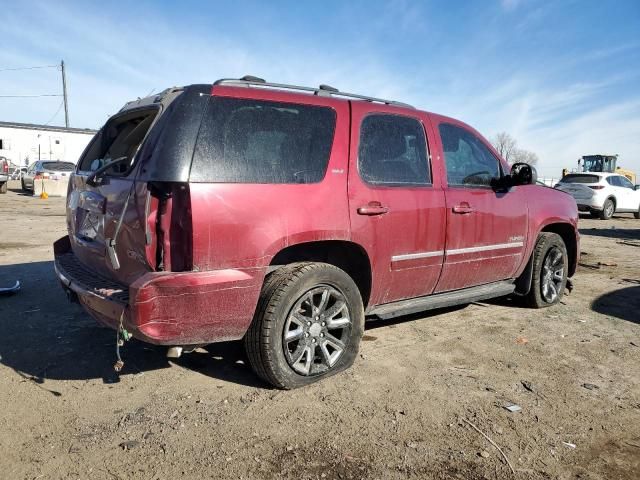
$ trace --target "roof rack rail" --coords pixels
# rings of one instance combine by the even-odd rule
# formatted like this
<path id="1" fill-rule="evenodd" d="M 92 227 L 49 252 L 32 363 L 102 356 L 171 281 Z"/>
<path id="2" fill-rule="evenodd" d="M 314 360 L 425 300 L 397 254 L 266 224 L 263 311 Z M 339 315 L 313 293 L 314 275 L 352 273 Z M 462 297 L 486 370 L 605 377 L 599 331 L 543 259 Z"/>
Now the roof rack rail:
<path id="1" fill-rule="evenodd" d="M 267 82 L 261 78 L 249 75 L 246 75 L 239 79 L 229 79 L 231 78 L 220 79 L 214 82 L 214 85 L 225 85 L 268 88 L 309 92 L 319 96 L 336 96 L 350 98 L 379 103 L 410 108 L 416 108 L 411 105 L 406 103 L 351 93 L 342 92 L 335 88 L 328 85 L 322 84 L 317 88 L 285 84 Z"/>

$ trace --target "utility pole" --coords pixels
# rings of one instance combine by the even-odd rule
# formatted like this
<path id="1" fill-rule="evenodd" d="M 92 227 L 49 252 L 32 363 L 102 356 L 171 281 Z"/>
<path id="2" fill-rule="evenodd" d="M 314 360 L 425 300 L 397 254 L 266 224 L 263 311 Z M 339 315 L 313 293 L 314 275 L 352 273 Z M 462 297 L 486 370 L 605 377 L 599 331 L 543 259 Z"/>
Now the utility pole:
<path id="1" fill-rule="evenodd" d="M 69 117 L 68 110 L 67 93 L 66 82 L 65 67 L 64 60 L 61 60 L 61 71 L 62 77 L 63 93 L 63 97 L 65 116 L 65 126 L 69 129 Z"/>

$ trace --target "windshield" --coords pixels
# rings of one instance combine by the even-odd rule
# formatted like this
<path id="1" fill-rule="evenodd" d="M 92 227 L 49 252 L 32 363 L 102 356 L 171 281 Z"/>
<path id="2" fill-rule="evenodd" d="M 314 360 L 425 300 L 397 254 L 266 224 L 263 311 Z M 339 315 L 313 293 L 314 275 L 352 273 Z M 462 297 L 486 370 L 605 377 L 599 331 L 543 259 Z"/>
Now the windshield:
<path id="1" fill-rule="evenodd" d="M 73 171 L 75 168 L 75 164 L 68 162 L 61 162 L 57 161 L 55 162 L 43 162 L 42 165 L 43 169 L 47 170 L 58 171 Z"/>
<path id="2" fill-rule="evenodd" d="M 561 183 L 575 183 L 590 184 L 599 182 L 599 176 L 595 175 L 570 174 L 569 174 L 561 179 Z"/>
<path id="3" fill-rule="evenodd" d="M 583 170 L 589 172 L 613 172 L 615 169 L 615 156 L 593 155 L 589 155 L 587 156 L 583 156 Z"/>

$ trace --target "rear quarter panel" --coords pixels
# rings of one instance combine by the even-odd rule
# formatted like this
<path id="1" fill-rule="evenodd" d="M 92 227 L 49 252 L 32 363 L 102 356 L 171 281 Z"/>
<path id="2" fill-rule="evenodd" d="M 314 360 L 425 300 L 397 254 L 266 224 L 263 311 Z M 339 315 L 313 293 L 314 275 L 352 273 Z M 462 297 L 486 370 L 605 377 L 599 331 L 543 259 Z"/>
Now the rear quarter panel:
<path id="1" fill-rule="evenodd" d="M 190 183 L 193 238 L 193 269 L 201 272 L 231 269 L 246 273 L 254 279 L 238 290 L 235 301 L 228 296 L 228 302 L 234 301 L 243 306 L 243 313 L 235 310 L 233 322 L 239 332 L 247 329 L 251 321 L 265 275 L 272 259 L 282 249 L 295 244 L 324 240 L 349 240 L 350 234 L 347 194 L 349 111 L 348 102 L 300 95 L 299 103 L 328 105 L 336 110 L 336 127 L 330 156 L 323 181 L 312 184 L 260 184 Z M 277 92 L 254 92 L 250 89 L 214 88 L 214 93 L 246 98 L 255 95 L 260 99 L 295 102 L 298 97 Z"/>

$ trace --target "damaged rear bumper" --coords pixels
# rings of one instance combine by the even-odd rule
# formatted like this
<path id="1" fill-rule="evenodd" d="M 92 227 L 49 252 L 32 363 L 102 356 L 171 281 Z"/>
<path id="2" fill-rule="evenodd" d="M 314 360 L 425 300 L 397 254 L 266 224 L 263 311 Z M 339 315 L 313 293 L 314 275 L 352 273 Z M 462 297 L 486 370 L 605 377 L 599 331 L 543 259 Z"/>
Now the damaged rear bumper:
<path id="1" fill-rule="evenodd" d="M 129 285 L 123 285 L 100 276 L 83 265 L 72 252 L 68 236 L 54 242 L 55 270 L 58 278 L 70 297 L 77 300 L 93 318 L 112 328 L 117 329 L 121 319 L 124 327 L 136 338 L 157 345 L 196 345 L 242 338 L 251 323 L 265 272 L 257 269 L 228 269 L 203 272 L 148 272 Z"/>

